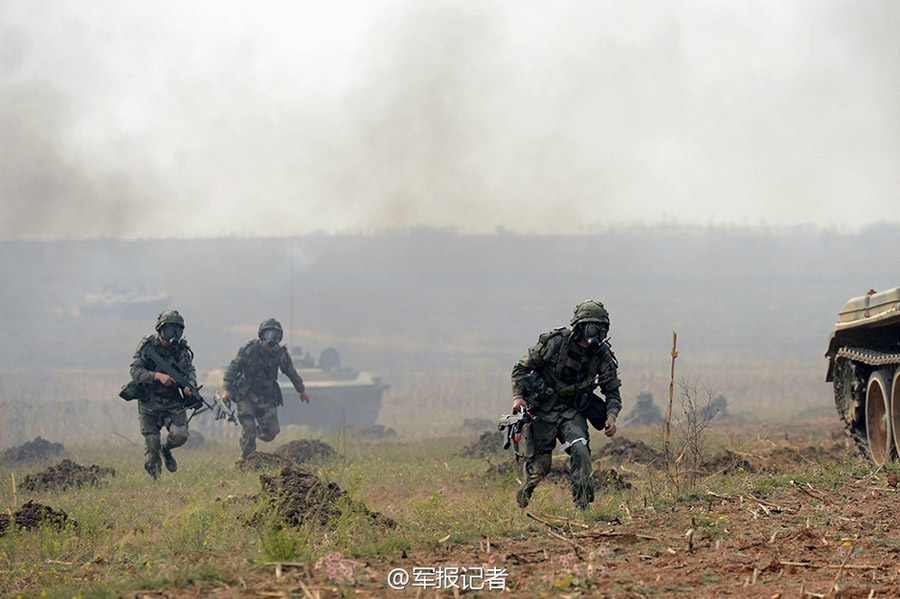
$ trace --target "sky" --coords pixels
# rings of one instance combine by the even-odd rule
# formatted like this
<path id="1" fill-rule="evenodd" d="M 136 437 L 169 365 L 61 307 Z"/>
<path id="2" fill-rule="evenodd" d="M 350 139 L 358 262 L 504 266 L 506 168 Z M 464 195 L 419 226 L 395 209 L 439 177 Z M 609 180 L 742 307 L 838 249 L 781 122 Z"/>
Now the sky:
<path id="1" fill-rule="evenodd" d="M 879 223 L 896 223 L 900 167 L 900 3 L 893 0 L 753 0 L 438 1 L 434 0 L 300 1 L 41 0 L 0 2 L 0 241 L 96 238 L 142 238 L 305 235 L 311 233 L 373 233 L 420 227 L 447 227 L 465 233 L 567 234 L 663 223 L 751 227 L 811 227 L 851 233 Z"/>

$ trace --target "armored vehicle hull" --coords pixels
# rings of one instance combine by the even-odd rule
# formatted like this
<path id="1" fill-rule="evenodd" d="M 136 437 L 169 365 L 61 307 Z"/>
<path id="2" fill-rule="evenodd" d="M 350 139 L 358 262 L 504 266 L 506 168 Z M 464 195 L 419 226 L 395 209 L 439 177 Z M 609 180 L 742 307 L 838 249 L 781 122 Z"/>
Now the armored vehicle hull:
<path id="1" fill-rule="evenodd" d="M 383 392 L 389 388 L 380 378 L 369 373 L 350 369 L 325 370 L 320 368 L 301 368 L 297 370 L 303 380 L 311 399 L 309 404 L 301 402 L 290 382 L 280 380 L 284 404 L 279 410 L 279 421 L 283 424 L 305 425 L 313 429 L 338 429 L 342 426 L 351 427 L 375 424 L 381 405 Z"/>
<path id="2" fill-rule="evenodd" d="M 840 311 L 839 318 L 829 339 L 825 355 L 829 360 L 826 381 L 833 383 L 836 407 L 848 434 L 866 456 L 879 465 L 896 457 L 900 446 L 900 349 L 900 286 L 880 293 L 871 291 L 865 295 L 849 300 Z"/>
<path id="3" fill-rule="evenodd" d="M 362 427 L 375 424 L 382 404 L 382 395 L 390 386 L 371 373 L 341 366 L 339 356 L 336 350 L 329 348 L 322 352 L 318 364 L 307 357 L 295 358 L 295 364 L 310 397 L 308 404 L 301 401 L 289 380 L 281 374 L 279 380 L 284 404 L 277 410 L 280 425 L 300 425 L 319 430 L 333 430 L 343 427 Z M 205 380 L 203 389 L 209 392 L 221 392 L 224 369 L 216 369 L 209 372 Z"/>

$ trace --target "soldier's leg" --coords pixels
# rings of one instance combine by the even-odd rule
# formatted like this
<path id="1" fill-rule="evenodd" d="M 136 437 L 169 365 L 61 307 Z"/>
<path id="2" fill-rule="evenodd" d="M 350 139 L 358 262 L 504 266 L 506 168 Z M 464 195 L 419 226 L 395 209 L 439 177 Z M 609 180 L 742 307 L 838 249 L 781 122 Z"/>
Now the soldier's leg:
<path id="1" fill-rule="evenodd" d="M 589 443 L 589 436 L 586 418 L 581 414 L 577 414 L 575 417 L 562 423 L 559 430 L 559 439 L 568 446 L 566 450 L 570 456 L 570 476 L 571 488 L 574 502 L 580 509 L 586 509 L 588 504 L 594 501 L 594 492 L 591 477 L 592 470 Z"/>
<path id="2" fill-rule="evenodd" d="M 532 422 L 535 450 L 534 457 L 526 458 L 523 468 L 523 481 L 516 495 L 517 504 L 523 508 L 527 506 L 535 489 L 542 479 L 550 472 L 552 460 L 552 452 L 555 446 L 556 438 L 556 425 L 536 419 Z"/>
<path id="3" fill-rule="evenodd" d="M 161 454 L 167 470 L 171 472 L 177 471 L 177 462 L 171 452 L 171 449 L 179 447 L 185 443 L 189 434 L 187 417 L 185 409 L 170 413 L 165 417 L 164 422 L 168 430 L 167 440 L 161 448 Z"/>
<path id="4" fill-rule="evenodd" d="M 258 438 L 265 442 L 270 442 L 276 437 L 280 430 L 277 414 L 277 408 L 273 406 L 264 406 L 257 413 L 257 430 Z"/>
<path id="5" fill-rule="evenodd" d="M 157 478 L 161 472 L 161 458 L 160 454 L 161 448 L 160 438 L 161 420 L 158 415 L 150 411 L 139 408 L 139 418 L 141 430 L 145 442 L 144 461 L 144 465 L 145 469 L 153 478 Z"/>
<path id="6" fill-rule="evenodd" d="M 250 454 L 256 450 L 256 444 L 257 430 L 255 405 L 252 401 L 246 400 L 237 401 L 238 419 L 242 427 L 240 439 L 240 445 L 242 452 L 242 458 L 246 459 Z"/>
<path id="7" fill-rule="evenodd" d="M 552 453 L 548 452 L 536 452 L 533 457 L 525 460 L 523 467 L 523 481 L 517 492 L 516 497 L 517 503 L 521 508 L 525 508 L 529 503 L 533 494 L 534 490 L 543 478 L 550 472 L 552 459 Z"/>
<path id="8" fill-rule="evenodd" d="M 179 410 L 170 414 L 166 421 L 168 432 L 165 448 L 169 449 L 173 449 L 181 446 L 185 444 L 189 435 L 189 430 L 186 410 Z"/>

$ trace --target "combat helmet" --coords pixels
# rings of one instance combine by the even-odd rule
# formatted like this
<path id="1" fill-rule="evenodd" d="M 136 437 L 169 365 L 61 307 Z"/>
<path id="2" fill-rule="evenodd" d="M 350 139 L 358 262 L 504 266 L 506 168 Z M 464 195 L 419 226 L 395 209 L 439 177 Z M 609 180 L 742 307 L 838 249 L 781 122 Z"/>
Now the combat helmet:
<path id="1" fill-rule="evenodd" d="M 274 329 L 283 335 L 283 329 L 281 323 L 274 318 L 268 318 L 261 323 L 258 330 L 258 335 L 261 336 L 266 329 Z"/>
<path id="2" fill-rule="evenodd" d="M 274 318 L 268 318 L 260 324 L 258 332 L 258 337 L 263 340 L 269 343 L 270 347 L 279 344 L 283 336 L 283 329 L 279 321 Z"/>
<path id="3" fill-rule="evenodd" d="M 184 320 L 177 310 L 166 310 L 159 314 L 156 324 L 155 330 L 160 331 L 165 324 L 173 324 L 184 328 Z"/>
<path id="4" fill-rule="evenodd" d="M 592 322 L 609 326 L 610 322 L 609 315 L 602 303 L 594 300 L 588 299 L 578 304 L 573 311 L 573 316 L 570 323 L 573 327 L 579 324 Z"/>

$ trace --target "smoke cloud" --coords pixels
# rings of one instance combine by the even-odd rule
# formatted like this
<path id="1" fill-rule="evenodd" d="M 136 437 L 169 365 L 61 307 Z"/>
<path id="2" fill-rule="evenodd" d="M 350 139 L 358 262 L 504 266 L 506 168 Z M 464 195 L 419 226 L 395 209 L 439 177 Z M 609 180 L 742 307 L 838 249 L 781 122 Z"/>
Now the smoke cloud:
<path id="1" fill-rule="evenodd" d="M 0 240 L 23 239 L 248 236 L 293 235 L 314 232 L 368 232 L 428 225 L 481 233 L 501 229 L 539 233 L 583 232 L 616 225 L 661 223 L 801 225 L 850 231 L 895 217 L 893 196 L 900 183 L 900 106 L 896 101 L 900 60 L 895 33 L 900 27 L 900 5 L 890 0 L 856 3 L 841 1 L 722 3 L 693 0 L 686 2 L 489 2 L 403 1 L 318 3 L 156 2 L 0 2 Z"/>

